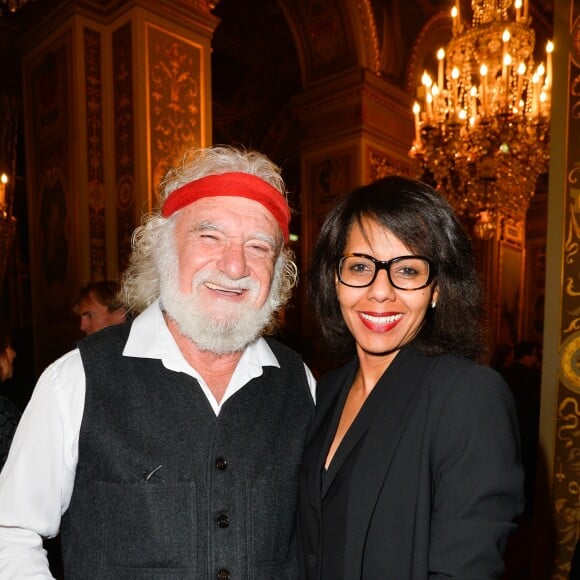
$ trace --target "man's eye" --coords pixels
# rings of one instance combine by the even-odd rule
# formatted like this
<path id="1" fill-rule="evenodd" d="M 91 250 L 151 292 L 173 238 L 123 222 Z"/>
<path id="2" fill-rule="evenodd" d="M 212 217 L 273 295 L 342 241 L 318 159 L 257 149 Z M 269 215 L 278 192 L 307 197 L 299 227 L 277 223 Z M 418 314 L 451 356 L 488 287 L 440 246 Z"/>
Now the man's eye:
<path id="1" fill-rule="evenodd" d="M 200 235 L 200 239 L 204 240 L 205 241 L 216 241 L 218 240 L 218 236 L 214 234 L 209 233 L 205 233 Z"/>
<path id="2" fill-rule="evenodd" d="M 260 256 L 266 256 L 270 254 L 271 248 L 268 246 L 263 245 L 259 244 L 251 244 L 246 246 L 249 252 L 250 252 L 255 255 Z"/>

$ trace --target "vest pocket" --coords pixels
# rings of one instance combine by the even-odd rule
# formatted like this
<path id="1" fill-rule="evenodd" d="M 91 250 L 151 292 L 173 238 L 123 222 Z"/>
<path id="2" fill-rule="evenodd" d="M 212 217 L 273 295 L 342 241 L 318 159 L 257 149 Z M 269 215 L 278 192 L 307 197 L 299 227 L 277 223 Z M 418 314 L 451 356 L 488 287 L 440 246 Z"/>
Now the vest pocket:
<path id="1" fill-rule="evenodd" d="M 97 546 L 104 546 L 99 559 L 100 568 L 104 570 L 124 569 L 130 573 L 123 578 L 159 578 L 178 579 L 185 570 L 189 576 L 196 574 L 197 545 L 196 530 L 195 486 L 193 482 L 169 484 L 115 483 L 101 482 L 96 484 L 99 500 L 95 516 L 100 522 L 101 530 L 97 532 L 95 540 Z M 108 576 L 103 572 L 103 578 Z"/>
<path id="2" fill-rule="evenodd" d="M 248 505 L 250 512 L 251 523 L 250 528 L 250 539 L 251 545 L 250 562 L 255 564 L 293 560 L 295 547 L 294 538 L 296 519 L 297 485 L 294 480 L 265 479 L 252 481 L 248 485 Z"/>

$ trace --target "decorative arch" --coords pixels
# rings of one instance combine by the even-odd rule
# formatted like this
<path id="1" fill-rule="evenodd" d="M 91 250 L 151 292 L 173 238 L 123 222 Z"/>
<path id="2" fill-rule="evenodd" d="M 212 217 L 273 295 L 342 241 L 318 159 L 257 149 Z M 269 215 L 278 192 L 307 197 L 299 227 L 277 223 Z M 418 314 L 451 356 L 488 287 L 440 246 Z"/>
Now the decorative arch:
<path id="1" fill-rule="evenodd" d="M 295 40 L 296 51 L 299 57 L 303 85 L 328 75 L 354 67 L 364 67 L 380 75 L 380 40 L 372 0 L 279 0 L 279 5 L 286 18 L 288 25 Z"/>
<path id="2" fill-rule="evenodd" d="M 446 46 L 452 36 L 452 24 L 447 11 L 439 11 L 432 16 L 421 29 L 421 31 L 413 45 L 409 55 L 404 84 L 405 91 L 411 95 L 415 95 L 420 82 L 424 70 L 429 69 L 433 71 L 437 70 L 436 52 L 438 48 Z"/>
<path id="3" fill-rule="evenodd" d="M 354 38 L 358 40 L 358 54 L 360 67 L 361 66 L 370 70 L 381 77 L 381 50 L 377 18 L 371 0 L 346 0 L 347 9 L 350 14 Z"/>

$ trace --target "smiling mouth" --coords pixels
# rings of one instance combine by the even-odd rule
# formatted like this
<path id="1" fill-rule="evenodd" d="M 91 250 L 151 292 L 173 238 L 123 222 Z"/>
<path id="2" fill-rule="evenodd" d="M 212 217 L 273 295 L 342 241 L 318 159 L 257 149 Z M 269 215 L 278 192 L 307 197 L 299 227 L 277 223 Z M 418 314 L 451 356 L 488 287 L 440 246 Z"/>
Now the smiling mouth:
<path id="1" fill-rule="evenodd" d="M 359 313 L 362 318 L 373 324 L 380 325 L 391 324 L 397 321 L 403 317 L 403 314 L 399 313 L 398 314 L 381 316 L 372 315 L 364 313 Z"/>
<path id="2" fill-rule="evenodd" d="M 213 290 L 224 293 L 230 294 L 241 295 L 247 289 L 241 288 L 236 288 L 226 287 L 208 281 L 204 284 L 208 289 Z"/>

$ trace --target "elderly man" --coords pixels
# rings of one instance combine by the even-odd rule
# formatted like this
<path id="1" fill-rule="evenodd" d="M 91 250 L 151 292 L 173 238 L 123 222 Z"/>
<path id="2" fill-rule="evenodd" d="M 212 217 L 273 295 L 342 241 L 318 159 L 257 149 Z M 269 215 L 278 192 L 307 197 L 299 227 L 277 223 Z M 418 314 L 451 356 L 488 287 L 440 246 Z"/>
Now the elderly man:
<path id="1" fill-rule="evenodd" d="M 287 299 L 297 276 L 287 245 L 290 214 L 279 169 L 259 153 L 226 148 L 191 151 L 181 164 L 170 170 L 162 186 L 162 214 L 153 214 L 137 232 L 131 261 L 122 289 L 130 310 L 142 312 L 132 323 L 112 326 L 84 339 L 77 348 L 48 367 L 41 377 L 15 437 L 6 466 L 0 476 L 0 578 L 51 578 L 41 540 L 61 532 L 65 577 L 77 580 L 152 579 L 290 579 L 299 577 L 295 536 L 296 476 L 306 432 L 313 409 L 314 379 L 296 353 L 261 335 L 274 327 L 275 315 Z"/>
<path id="2" fill-rule="evenodd" d="M 73 308 L 74 313 L 79 316 L 80 322 L 80 329 L 85 335 L 89 335 L 111 325 L 120 324 L 126 320 L 126 311 L 124 305 L 119 302 L 118 297 L 119 288 L 117 282 L 110 280 L 89 283 L 80 290 Z"/>

